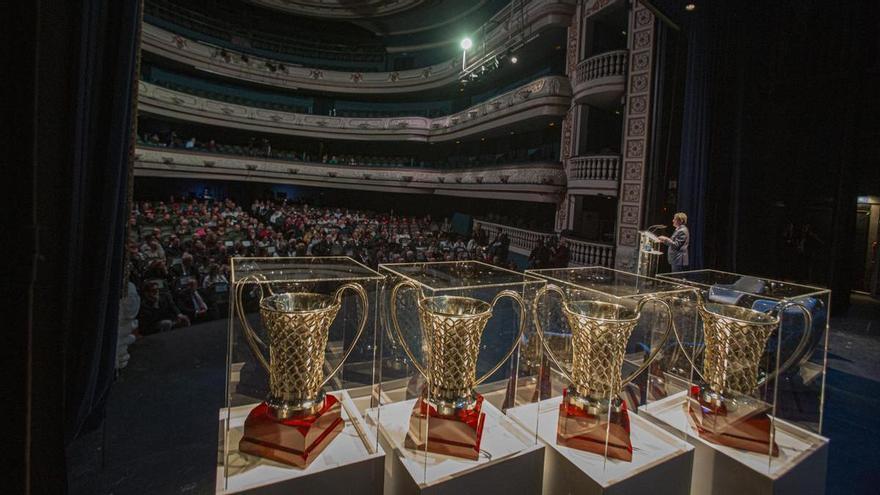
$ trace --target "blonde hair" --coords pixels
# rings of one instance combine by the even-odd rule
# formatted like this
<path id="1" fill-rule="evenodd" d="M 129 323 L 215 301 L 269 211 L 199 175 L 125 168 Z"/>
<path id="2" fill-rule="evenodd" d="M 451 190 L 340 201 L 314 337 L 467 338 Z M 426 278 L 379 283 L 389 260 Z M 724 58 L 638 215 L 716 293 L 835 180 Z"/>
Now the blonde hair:
<path id="1" fill-rule="evenodd" d="M 679 212 L 675 213 L 673 218 L 678 220 L 683 224 L 687 224 L 687 214 L 682 212 Z"/>

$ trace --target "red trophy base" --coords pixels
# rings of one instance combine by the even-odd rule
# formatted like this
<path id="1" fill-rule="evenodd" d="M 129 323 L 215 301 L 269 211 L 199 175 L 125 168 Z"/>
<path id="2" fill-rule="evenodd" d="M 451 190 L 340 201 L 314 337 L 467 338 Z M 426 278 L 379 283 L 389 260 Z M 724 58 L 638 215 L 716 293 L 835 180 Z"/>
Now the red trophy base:
<path id="1" fill-rule="evenodd" d="M 412 449 L 421 450 L 473 460 L 477 460 L 479 455 L 481 438 L 486 414 L 481 412 L 483 398 L 480 394 L 476 394 L 476 402 L 473 408 L 461 410 L 451 415 L 441 415 L 433 405 L 422 397 L 417 400 L 410 417 L 409 432 L 405 441 L 405 446 Z"/>
<path id="2" fill-rule="evenodd" d="M 697 430 L 701 438 L 713 443 L 764 454 L 769 454 L 774 457 L 779 455 L 779 449 L 777 443 L 771 441 L 772 425 L 765 406 L 757 407 L 752 406 L 750 410 L 737 412 L 736 417 L 729 413 L 723 404 L 719 406 L 700 401 L 700 388 L 695 386 L 691 390 L 691 396 L 688 401 L 688 416 L 692 424 Z M 740 406 L 744 408 L 749 406 Z"/>
<path id="3" fill-rule="evenodd" d="M 592 414 L 581 407 L 570 402 L 567 388 L 563 396 L 563 401 L 560 405 L 557 429 L 557 444 L 629 462 L 632 460 L 632 454 L 633 450 L 630 438 L 630 424 L 626 402 L 621 400 L 621 411 L 598 415 Z"/>
<path id="4" fill-rule="evenodd" d="M 306 468 L 344 428 L 344 422 L 341 416 L 341 406 L 337 399 L 331 395 L 327 395 L 320 410 L 313 415 L 278 420 L 269 413 L 268 405 L 263 402 L 251 411 L 245 421 L 243 438 L 239 441 L 239 451 L 297 467 Z"/>

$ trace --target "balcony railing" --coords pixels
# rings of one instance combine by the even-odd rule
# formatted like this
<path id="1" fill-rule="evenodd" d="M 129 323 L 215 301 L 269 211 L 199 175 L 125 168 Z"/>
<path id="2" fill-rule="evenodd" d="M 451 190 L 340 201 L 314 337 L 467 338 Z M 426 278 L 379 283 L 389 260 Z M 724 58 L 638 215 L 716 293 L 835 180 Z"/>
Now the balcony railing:
<path id="1" fill-rule="evenodd" d="M 454 139 L 473 133 L 535 117 L 560 116 L 567 112 L 571 101 L 571 89 L 567 78 L 558 76 L 545 76 L 455 114 L 436 118 L 416 117 L 341 117 L 303 114 L 253 107 L 211 99 L 169 89 L 142 81 L 138 84 L 139 111 L 185 120 L 242 129 L 325 138 L 372 140 L 389 140 L 440 141 Z"/>
<path id="2" fill-rule="evenodd" d="M 135 174 L 139 176 L 204 179 L 236 180 L 386 192 L 486 198 L 551 203 L 563 191 L 564 173 L 560 164 L 551 162 L 537 162 L 525 164 L 501 164 L 490 167 L 458 169 L 430 169 L 404 166 L 394 167 L 318 163 L 253 156 L 239 156 L 191 150 L 137 146 L 135 153 Z"/>
<path id="3" fill-rule="evenodd" d="M 599 266 L 612 267 L 614 263 L 614 246 L 610 244 L 595 243 L 563 236 L 569 248 L 570 254 L 569 266 Z M 510 240 L 510 250 L 518 254 L 528 256 L 535 247 L 540 239 L 556 235 L 551 233 L 533 231 L 499 224 L 482 220 L 474 220 L 474 228 L 478 227 L 489 232 L 497 232 L 499 229 L 506 234 Z"/>
<path id="4" fill-rule="evenodd" d="M 617 181 L 620 167 L 620 159 L 619 155 L 591 155 L 587 156 L 581 156 L 572 158 L 569 163 L 568 178 L 570 181 L 583 180 L 606 181 Z"/>
<path id="5" fill-rule="evenodd" d="M 528 256 L 535 247 L 540 239 L 547 238 L 554 234 L 534 231 L 499 224 L 482 220 L 474 220 L 474 228 L 479 228 L 487 232 L 497 232 L 499 229 L 506 234 L 510 240 L 510 250 L 516 253 L 523 255 Z"/>
<path id="6" fill-rule="evenodd" d="M 577 65 L 575 74 L 570 76 L 574 82 L 573 87 L 575 102 L 581 104 L 589 104 L 600 108 L 611 109 L 619 106 L 626 87 L 626 79 L 628 50 L 616 50 L 599 54 L 582 61 Z"/>
<path id="7" fill-rule="evenodd" d="M 614 247 L 609 244 L 596 243 L 574 239 L 566 238 L 570 252 L 570 266 L 603 266 L 611 268 L 614 264 Z"/>
<path id="8" fill-rule="evenodd" d="M 626 73 L 628 50 L 617 50 L 600 54 L 586 59 L 582 61 L 577 65 L 576 74 L 576 84 L 615 76 L 624 77 Z"/>

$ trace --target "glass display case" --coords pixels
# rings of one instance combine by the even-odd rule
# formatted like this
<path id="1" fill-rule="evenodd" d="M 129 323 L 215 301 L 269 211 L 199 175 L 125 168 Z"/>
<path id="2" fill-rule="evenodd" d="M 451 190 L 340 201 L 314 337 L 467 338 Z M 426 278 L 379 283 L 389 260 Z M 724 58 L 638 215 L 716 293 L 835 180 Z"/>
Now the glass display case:
<path id="1" fill-rule="evenodd" d="M 689 342 L 695 338 L 696 321 L 688 309 L 696 299 L 696 291 L 673 283 L 602 267 L 526 270 L 528 274 L 545 279 L 548 285 L 538 292 L 532 306 L 532 316 L 545 353 L 540 402 L 530 406 L 539 409 L 538 434 L 563 461 L 555 463 L 569 466 L 580 478 L 568 476 L 569 485 L 553 487 L 555 492 L 571 491 L 574 478 L 581 484 L 594 485 L 598 493 L 614 485 L 614 489 L 626 490 L 630 486 L 649 486 L 654 482 L 688 487 L 690 478 L 691 447 L 683 433 L 671 434 L 639 416 L 638 411 L 670 396 L 688 390 L 692 372 Z"/>
<path id="2" fill-rule="evenodd" d="M 699 270 L 658 275 L 658 278 L 697 289 L 698 297 L 692 311 L 699 316 L 700 330 L 693 342 L 694 383 L 689 391 L 668 397 L 647 412 L 660 421 L 672 425 L 680 425 L 682 416 L 689 418 L 685 431 L 692 440 L 751 468 L 769 485 L 778 485 L 783 478 L 811 479 L 821 473 L 823 483 L 827 439 L 821 437 L 830 296 L 829 290 L 757 277 L 712 270 Z"/>
<path id="3" fill-rule="evenodd" d="M 381 309 L 384 331 L 378 368 L 381 372 L 380 405 L 367 416 L 379 425 L 380 437 L 390 457 L 394 456 L 391 476 L 400 484 L 405 477 L 418 491 L 456 480 L 460 476 L 488 476 L 498 488 L 510 484 L 529 469 L 534 476 L 523 482 L 536 484 L 535 489 L 540 491 L 540 469 L 542 458 L 536 437 L 506 416 L 505 411 L 522 404 L 534 402 L 539 394 L 537 371 L 541 356 L 541 347 L 520 347 L 536 338 L 528 314 L 529 303 L 544 283 L 541 279 L 475 261 L 381 264 L 378 271 L 386 276 Z M 512 459 L 522 463 L 524 456 L 529 458 L 530 467 L 512 476 L 502 474 L 504 467 L 493 469 Z"/>
<path id="4" fill-rule="evenodd" d="M 373 493 L 382 485 L 381 469 L 371 471 L 360 468 L 366 462 L 382 463 L 383 454 L 374 428 L 364 421 L 362 413 L 371 406 L 375 369 L 377 300 L 383 276 L 347 257 L 255 258 L 232 258 L 231 263 L 231 291 L 227 364 L 227 403 L 220 413 L 220 444 L 217 492 L 230 493 L 283 483 L 286 489 L 301 490 L 320 485 L 320 478 L 331 474 L 360 479 L 356 487 L 364 493 Z"/>

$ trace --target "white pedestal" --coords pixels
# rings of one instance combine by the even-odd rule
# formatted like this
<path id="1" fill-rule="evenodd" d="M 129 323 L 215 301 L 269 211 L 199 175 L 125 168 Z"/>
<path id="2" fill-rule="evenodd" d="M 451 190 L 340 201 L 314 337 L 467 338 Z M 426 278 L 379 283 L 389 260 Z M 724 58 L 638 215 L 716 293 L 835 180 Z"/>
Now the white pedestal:
<path id="1" fill-rule="evenodd" d="M 828 449 L 828 439 L 781 420 L 776 420 L 775 440 L 779 447 L 779 456 L 775 457 L 716 444 L 702 439 L 689 421 L 685 409 L 686 399 L 684 391 L 661 400 L 641 407 L 640 415 L 651 420 L 674 434 L 683 434 L 695 446 L 693 476 L 691 486 L 691 494 L 738 495 L 747 493 L 757 495 L 824 494 Z"/>
<path id="2" fill-rule="evenodd" d="M 369 430 L 346 390 L 332 393 L 342 404 L 342 416 L 345 422 L 344 429 L 309 466 L 303 469 L 238 452 L 238 445 L 243 433 L 243 425 L 248 414 L 257 404 L 235 407 L 229 410 L 229 431 L 224 428 L 227 417 L 227 409 L 220 409 L 220 432 L 221 438 L 216 490 L 217 494 L 264 494 L 319 493 L 323 495 L 343 494 L 350 495 L 377 495 L 382 493 L 384 452 L 377 444 L 375 433 Z M 228 465 L 224 467 L 223 437 L 225 433 Z"/>
<path id="3" fill-rule="evenodd" d="M 487 401 L 483 401 L 482 410 L 486 415 L 481 442 L 481 456 L 475 461 L 439 454 L 406 448 L 404 444 L 415 399 L 393 403 L 366 411 L 367 421 L 379 424 L 379 442 L 389 454 L 386 458 L 385 469 L 385 495 L 423 494 L 427 495 L 481 493 L 522 493 L 527 494 L 540 493 L 544 454 L 543 447 L 535 439 Z"/>
<path id="4" fill-rule="evenodd" d="M 630 412 L 631 441 L 633 446 L 633 459 L 628 462 L 560 445 L 556 441 L 558 414 L 561 397 L 556 397 L 534 404 L 529 404 L 508 410 L 508 415 L 527 429 L 533 430 L 537 422 L 538 436 L 547 445 L 544 469 L 543 494 L 567 494 L 604 495 L 619 494 L 688 495 L 694 448 L 681 439 L 673 436 L 635 414 Z"/>

